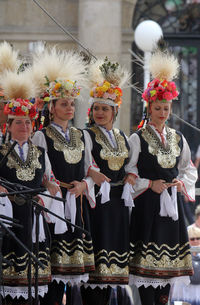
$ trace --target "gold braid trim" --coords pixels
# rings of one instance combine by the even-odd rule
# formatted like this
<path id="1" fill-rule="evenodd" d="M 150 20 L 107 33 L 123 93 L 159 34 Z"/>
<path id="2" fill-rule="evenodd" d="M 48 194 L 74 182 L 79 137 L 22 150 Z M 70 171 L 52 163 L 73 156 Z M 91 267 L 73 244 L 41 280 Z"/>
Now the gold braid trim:
<path id="1" fill-rule="evenodd" d="M 147 246 L 143 244 L 135 249 L 135 251 L 131 249 L 130 256 L 130 266 L 141 266 L 141 268 L 155 269 L 158 268 L 162 270 L 167 269 L 169 270 L 174 269 L 186 269 L 192 267 L 192 260 L 189 247 L 187 242 L 180 248 L 178 243 L 175 247 L 170 248 L 168 245 L 164 244 L 159 248 L 155 243 L 149 243 Z M 147 249 L 150 245 L 155 247 L 155 251 L 152 249 Z M 156 252 L 159 251 L 164 247 L 168 249 L 162 250 L 160 254 Z M 135 248 L 133 244 L 131 244 L 131 248 Z M 177 251 L 175 255 L 171 252 Z M 146 248 L 146 251 L 142 250 Z M 173 257 L 176 256 L 176 258 Z"/>
<path id="2" fill-rule="evenodd" d="M 175 130 L 168 127 L 166 127 L 167 134 L 166 138 L 167 142 L 167 146 L 164 146 L 154 131 L 148 124 L 147 126 L 142 129 L 142 136 L 144 139 L 148 144 L 148 149 L 149 153 L 157 157 L 157 160 L 159 164 L 162 168 L 172 168 L 175 166 L 176 162 L 176 157 L 180 156 L 181 150 L 178 144 L 180 141 L 181 137 L 177 134 Z"/>
<path id="3" fill-rule="evenodd" d="M 7 166 L 11 169 L 13 168 L 16 169 L 16 175 L 19 180 L 24 181 L 32 181 L 34 178 L 36 169 L 41 169 L 41 165 L 39 161 L 39 158 L 41 154 L 41 151 L 34 145 L 30 142 L 28 144 L 29 146 L 27 158 L 25 162 L 23 162 L 14 149 L 8 156 Z M 7 152 L 11 145 L 10 146 L 10 143 L 2 146 L 1 152 L 4 156 Z"/>
<path id="4" fill-rule="evenodd" d="M 139 240 L 136 244 L 130 243 L 131 248 L 138 247 L 138 243 L 140 246 L 140 248 L 142 248 L 146 249 L 150 246 L 152 246 L 157 249 L 156 250 L 160 251 L 163 247 L 168 249 L 169 251 L 173 251 L 177 249 L 177 250 L 181 251 L 182 250 L 186 247 L 188 248 L 189 246 L 189 242 L 187 242 L 183 245 L 180 248 L 180 244 L 177 244 L 173 247 L 171 247 L 167 244 L 163 244 L 159 247 L 155 242 L 150 242 L 147 244 L 145 244 L 140 241 Z"/>
<path id="5" fill-rule="evenodd" d="M 70 255 L 68 254 L 64 251 L 60 249 L 59 248 L 59 252 L 53 252 L 51 256 L 51 262 L 53 266 L 64 265 L 68 266 L 68 267 L 72 266 L 76 266 L 93 265 L 94 263 L 94 256 L 92 252 L 92 254 L 88 254 L 80 250 L 76 250 Z"/>
<path id="6" fill-rule="evenodd" d="M 66 162 L 72 164 L 76 164 L 81 161 L 82 157 L 82 153 L 84 149 L 84 144 L 82 140 L 81 139 L 82 135 L 81 131 L 73 127 L 70 128 L 70 142 L 68 143 L 64 137 L 52 126 L 48 126 L 46 129 L 46 135 L 50 138 L 52 139 L 55 150 L 60 151 L 58 152 L 63 152 L 64 156 Z"/>
<path id="7" fill-rule="evenodd" d="M 128 149 L 127 149 L 124 137 L 121 135 L 119 130 L 115 128 L 114 127 L 113 131 L 117 145 L 116 149 L 111 146 L 107 138 L 101 130 L 96 126 L 95 126 L 90 129 L 95 133 L 95 138 L 96 142 L 102 146 L 102 148 L 100 152 L 100 156 L 103 160 L 107 160 L 108 162 L 108 166 L 111 170 L 116 171 L 120 170 L 124 164 L 125 159 L 128 158 Z"/>
<path id="8" fill-rule="evenodd" d="M 79 239 L 75 240 L 70 243 L 68 243 L 64 240 L 61 241 L 63 242 L 53 241 L 53 245 L 51 251 L 51 261 L 53 266 L 62 265 L 72 266 L 74 265 L 79 266 L 90 265 L 94 264 L 94 258 L 92 242 L 87 242 L 87 247 L 85 244 L 85 240 L 83 240 Z"/>
<path id="9" fill-rule="evenodd" d="M 13 265 L 14 266 L 9 266 L 5 269 L 3 267 L 3 276 L 5 276 L 9 278 L 20 278 L 27 277 L 28 269 L 28 261 L 29 257 L 28 253 L 21 257 L 16 257 L 15 253 L 13 252 L 12 252 L 7 255 L 4 257 L 8 260 L 9 260 L 15 264 Z M 45 269 L 41 269 L 43 268 L 39 267 L 39 276 L 49 276 L 51 273 L 51 267 L 49 259 L 51 257 L 46 253 L 42 251 L 39 251 L 39 259 L 44 265 L 45 263 Z M 14 265 L 24 268 L 22 271 L 18 272 L 16 272 Z M 31 264 L 31 270 L 32 276 L 35 272 L 35 269 L 34 264 Z M 22 263 L 18 263 L 17 261 L 21 261 L 20 260 L 24 261 Z M 2 265 L 5 266 L 5 263 Z M 47 249 L 48 251 L 50 250 L 48 249 Z M 13 255 L 14 257 L 14 258 L 12 257 Z"/>
<path id="10" fill-rule="evenodd" d="M 126 276 L 130 273 L 129 272 L 128 266 L 127 266 L 123 268 L 121 268 L 115 264 L 111 264 L 111 265 L 112 266 L 108 267 L 104 264 L 99 264 L 96 268 L 96 269 L 94 273 L 95 274 L 99 274 L 108 276 L 121 275 L 119 276 L 123 275 Z"/>

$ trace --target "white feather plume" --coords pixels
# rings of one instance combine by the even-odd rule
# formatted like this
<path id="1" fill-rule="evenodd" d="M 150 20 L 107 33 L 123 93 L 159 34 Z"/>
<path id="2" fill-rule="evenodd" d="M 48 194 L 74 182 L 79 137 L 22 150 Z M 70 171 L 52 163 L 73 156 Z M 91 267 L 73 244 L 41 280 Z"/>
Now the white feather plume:
<path id="1" fill-rule="evenodd" d="M 46 49 L 44 52 L 34 55 L 33 60 L 33 64 L 28 70 L 34 82 L 40 89 L 41 94 L 45 90 L 46 86 L 45 87 L 46 80 L 45 75 L 50 82 L 60 79 L 75 81 L 81 86 L 85 81 L 85 76 L 86 66 L 81 57 L 76 53 L 72 51 L 60 51 L 55 47 L 50 50 Z"/>
<path id="2" fill-rule="evenodd" d="M 11 71 L 17 71 L 17 70 L 20 66 L 21 62 L 18 57 L 18 52 L 14 50 L 13 49 L 10 44 L 5 41 L 4 42 L 0 44 L 0 74 L 3 74 L 6 70 Z"/>
<path id="3" fill-rule="evenodd" d="M 99 68 L 104 62 L 104 60 L 102 59 L 98 59 L 96 60 L 92 60 L 88 67 L 88 86 L 89 88 L 93 88 L 96 84 L 102 83 L 104 80 L 103 74 Z"/>
<path id="4" fill-rule="evenodd" d="M 172 54 L 167 53 L 169 52 L 162 53 L 164 52 L 156 51 L 152 56 L 150 61 L 149 68 L 151 74 L 153 78 L 164 79 L 171 81 L 177 77 L 179 70 L 179 64 L 177 58 Z"/>
<path id="5" fill-rule="evenodd" d="M 37 89 L 34 84 L 30 78 L 27 78 L 26 74 L 23 72 L 19 74 L 15 72 L 9 71 L 7 71 L 4 75 L 1 82 L 1 86 L 7 99 L 18 99 L 16 98 L 28 99 L 32 97 L 35 97 L 37 93 Z"/>
<path id="6" fill-rule="evenodd" d="M 97 84 L 101 83 L 105 80 L 118 87 L 123 88 L 128 81 L 131 77 L 131 74 L 124 68 L 119 65 L 115 71 L 113 73 L 110 69 L 108 72 L 109 73 L 103 73 L 100 68 L 104 63 L 104 60 L 100 59 L 91 62 L 88 68 L 88 75 L 89 83 L 89 87 L 92 88 Z"/>

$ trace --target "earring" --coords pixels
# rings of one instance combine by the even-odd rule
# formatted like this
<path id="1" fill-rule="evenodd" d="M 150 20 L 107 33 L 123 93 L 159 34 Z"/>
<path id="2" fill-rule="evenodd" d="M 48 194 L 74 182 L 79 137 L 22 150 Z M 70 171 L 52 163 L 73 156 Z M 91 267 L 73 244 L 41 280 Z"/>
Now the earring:
<path id="1" fill-rule="evenodd" d="M 53 118 L 53 114 L 49 112 L 49 120 L 52 121 L 54 117 Z"/>

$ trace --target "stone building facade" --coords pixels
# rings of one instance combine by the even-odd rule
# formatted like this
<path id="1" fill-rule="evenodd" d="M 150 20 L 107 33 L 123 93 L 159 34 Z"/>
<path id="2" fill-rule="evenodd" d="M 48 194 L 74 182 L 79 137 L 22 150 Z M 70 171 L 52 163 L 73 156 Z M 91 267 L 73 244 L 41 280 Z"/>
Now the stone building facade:
<path id="1" fill-rule="evenodd" d="M 74 36 L 80 40 L 82 44 L 90 50 L 94 55 L 103 57 L 108 56 L 110 59 L 118 61 L 125 66 L 131 71 L 131 56 L 129 50 L 132 46 L 133 36 L 132 22 L 136 0 L 36 0 L 43 7 L 68 31 Z M 28 56 L 31 50 L 32 42 L 45 41 L 47 45 L 53 45 L 57 44 L 59 48 L 68 49 L 80 49 L 82 48 L 60 29 L 32 0 L 0 0 L 0 41 L 7 41 L 13 44 L 15 48 L 19 49 L 22 55 Z M 120 114 L 116 123 L 128 135 L 130 131 L 130 119 L 131 113 L 130 109 L 131 99 L 131 88 L 124 90 L 123 104 L 120 110 Z M 75 121 L 77 127 L 84 127 L 88 103 L 86 102 L 78 105 Z M 84 100 L 88 101 L 88 92 L 84 91 Z"/>

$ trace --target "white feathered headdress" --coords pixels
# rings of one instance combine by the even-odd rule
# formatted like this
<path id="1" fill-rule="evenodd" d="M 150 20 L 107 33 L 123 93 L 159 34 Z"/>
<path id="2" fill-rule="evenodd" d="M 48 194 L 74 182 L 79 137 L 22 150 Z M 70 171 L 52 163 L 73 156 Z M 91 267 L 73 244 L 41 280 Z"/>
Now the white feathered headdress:
<path id="1" fill-rule="evenodd" d="M 170 54 L 167 52 L 156 51 L 152 56 L 149 65 L 149 69 L 153 79 L 157 79 L 170 81 L 174 80 L 177 76 L 179 71 L 179 64 L 177 58 L 172 54 Z"/>
<path id="2" fill-rule="evenodd" d="M 18 51 L 15 51 L 10 44 L 5 41 L 4 42 L 0 44 L 0 78 L 2 78 L 2 74 L 6 72 L 7 71 L 11 71 L 13 72 L 17 71 L 21 64 L 21 61 L 18 56 Z M 1 79 L 0 82 L 1 84 Z"/>
<path id="3" fill-rule="evenodd" d="M 2 86 L 4 93 L 6 97 L 9 101 L 5 106 L 4 113 L 8 115 L 8 118 L 23 117 L 28 117 L 31 119 L 37 119 L 38 113 L 35 105 L 30 102 L 31 98 L 35 97 L 37 93 L 36 88 L 33 83 L 31 79 L 26 77 L 26 74 L 22 72 L 18 74 L 19 73 L 8 71 L 4 74 L 4 78 L 2 80 Z"/>
<path id="4" fill-rule="evenodd" d="M 43 96 L 46 91 L 48 91 L 51 98 L 62 98 L 71 96 L 75 97 L 79 95 L 80 87 L 85 81 L 85 76 L 86 66 L 83 61 L 81 57 L 76 53 L 72 51 L 60 51 L 55 47 L 50 50 L 47 49 L 43 52 L 34 55 L 32 67 L 29 70 L 33 80 L 37 85 L 40 89 L 40 96 Z"/>
<path id="5" fill-rule="evenodd" d="M 176 99 L 179 93 L 177 89 L 174 81 L 172 81 L 178 74 L 179 70 L 179 66 L 177 58 L 173 55 L 166 52 L 156 51 L 152 56 L 150 62 L 149 69 L 153 79 L 148 85 L 144 92 L 143 91 L 142 97 L 147 103 L 157 101 L 166 102 L 170 102 L 174 99 Z"/>
<path id="6" fill-rule="evenodd" d="M 6 97 L 4 92 L 2 88 L 2 79 L 4 79 L 4 74 L 8 71 L 16 72 L 19 68 L 22 62 L 21 61 L 18 56 L 18 52 L 14 50 L 10 44 L 5 41 L 2 43 L 0 43 L 0 100 L 4 102 L 6 102 Z"/>
<path id="7" fill-rule="evenodd" d="M 8 71 L 4 74 L 4 78 L 2 80 L 1 84 L 4 91 L 5 95 L 8 100 L 15 100 L 19 98 L 22 99 L 29 99 L 35 97 L 37 93 L 37 89 L 35 85 L 30 78 L 27 78 L 25 73 L 23 72 L 19 73 Z"/>

